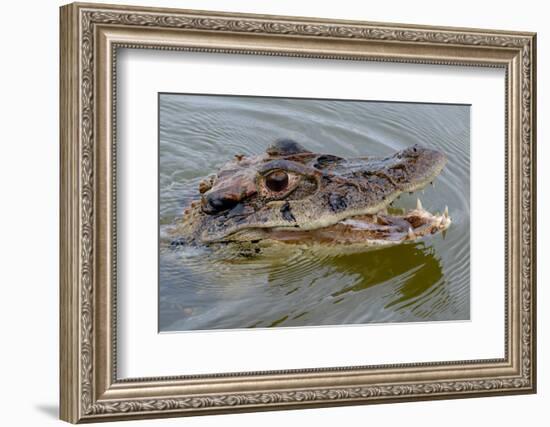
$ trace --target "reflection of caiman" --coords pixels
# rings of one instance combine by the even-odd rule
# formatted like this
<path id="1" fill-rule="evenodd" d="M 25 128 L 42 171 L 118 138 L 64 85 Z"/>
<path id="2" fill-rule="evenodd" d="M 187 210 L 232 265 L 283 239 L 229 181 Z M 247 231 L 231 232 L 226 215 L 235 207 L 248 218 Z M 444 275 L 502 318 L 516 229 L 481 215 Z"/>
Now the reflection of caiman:
<path id="1" fill-rule="evenodd" d="M 201 199 L 191 203 L 175 230 L 179 243 L 198 244 L 277 241 L 288 243 L 326 243 L 368 246 L 394 244 L 418 239 L 447 229 L 451 222 L 447 208 L 442 215 L 434 215 L 423 209 L 419 199 L 415 209 L 392 214 L 388 213 L 387 207 L 403 193 L 420 190 L 436 178 L 446 164 L 446 156 L 440 152 L 415 145 L 384 158 L 365 157 L 343 158 L 332 155 L 312 153 L 292 140 L 280 140 L 270 146 L 264 155 L 247 157 L 240 155 L 222 167 L 219 172 L 199 184 Z"/>

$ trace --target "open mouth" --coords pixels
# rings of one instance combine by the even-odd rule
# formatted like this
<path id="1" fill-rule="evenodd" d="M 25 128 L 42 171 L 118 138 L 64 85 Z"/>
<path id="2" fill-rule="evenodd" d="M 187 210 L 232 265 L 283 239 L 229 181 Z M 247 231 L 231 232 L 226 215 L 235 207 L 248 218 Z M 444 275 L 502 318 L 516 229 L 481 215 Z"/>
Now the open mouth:
<path id="1" fill-rule="evenodd" d="M 309 242 L 349 244 L 386 245 L 418 240 L 423 237 L 446 231 L 452 222 L 447 207 L 440 213 L 433 214 L 423 208 L 419 198 L 415 209 L 391 208 L 384 209 L 377 213 L 350 217 L 330 226 L 312 230 L 302 231 L 292 231 L 279 228 L 270 230 L 268 234 L 272 239 L 291 243 L 305 243 Z"/>
<path id="2" fill-rule="evenodd" d="M 349 218 L 335 225 L 333 230 L 325 230 L 336 239 L 352 243 L 363 241 L 368 241 L 373 244 L 381 244 L 396 243 L 408 241 L 414 241 L 420 238 L 440 232 L 445 232 L 451 223 L 447 206 L 441 214 L 433 214 L 423 208 L 419 198 L 416 208 L 411 210 L 397 209 L 386 210 L 377 214 Z"/>

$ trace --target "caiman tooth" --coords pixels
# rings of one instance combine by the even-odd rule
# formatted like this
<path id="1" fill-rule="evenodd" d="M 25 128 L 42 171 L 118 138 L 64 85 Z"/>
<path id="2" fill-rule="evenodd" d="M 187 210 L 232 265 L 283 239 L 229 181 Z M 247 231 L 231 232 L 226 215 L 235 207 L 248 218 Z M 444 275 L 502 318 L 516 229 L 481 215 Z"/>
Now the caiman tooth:
<path id="1" fill-rule="evenodd" d="M 415 235 L 411 227 L 409 227 L 407 236 L 410 240 L 414 240 L 416 236 Z"/>
<path id="2" fill-rule="evenodd" d="M 448 218 L 449 217 L 449 213 L 448 206 L 445 206 L 445 209 L 443 215 L 446 217 L 444 218 Z"/>
<path id="3" fill-rule="evenodd" d="M 445 240 L 447 232 L 447 229 L 443 229 L 441 232 L 441 233 L 443 240 Z"/>
<path id="4" fill-rule="evenodd" d="M 416 207 L 417 210 L 422 210 L 423 208 L 420 198 L 417 198 L 417 202 Z"/>

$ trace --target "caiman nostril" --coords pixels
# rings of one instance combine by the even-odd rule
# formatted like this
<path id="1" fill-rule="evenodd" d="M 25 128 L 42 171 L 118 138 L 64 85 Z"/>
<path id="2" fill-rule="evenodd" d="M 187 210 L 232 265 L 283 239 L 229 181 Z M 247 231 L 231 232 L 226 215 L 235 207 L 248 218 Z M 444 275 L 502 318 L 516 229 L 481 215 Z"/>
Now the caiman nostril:
<path id="1" fill-rule="evenodd" d="M 238 200 L 234 198 L 229 198 L 215 193 L 205 196 L 203 196 L 201 202 L 201 207 L 203 212 L 209 214 L 213 214 L 227 210 L 233 208 L 238 202 Z"/>

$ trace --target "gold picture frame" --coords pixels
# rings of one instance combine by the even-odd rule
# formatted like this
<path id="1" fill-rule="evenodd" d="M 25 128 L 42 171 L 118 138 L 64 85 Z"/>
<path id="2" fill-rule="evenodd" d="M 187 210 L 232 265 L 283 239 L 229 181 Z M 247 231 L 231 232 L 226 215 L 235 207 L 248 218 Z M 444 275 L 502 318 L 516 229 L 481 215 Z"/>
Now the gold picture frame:
<path id="1" fill-rule="evenodd" d="M 60 418 L 72 423 L 297 408 L 528 393 L 536 391 L 536 164 L 535 125 L 536 37 L 534 33 L 345 21 L 77 3 L 61 7 L 60 72 L 61 195 L 60 242 Z M 184 50 L 191 51 L 415 63 L 501 67 L 505 69 L 506 137 L 506 185 L 505 355 L 503 359 L 245 373 L 166 378 L 117 380 L 116 351 L 116 186 L 115 125 L 117 48 Z"/>

